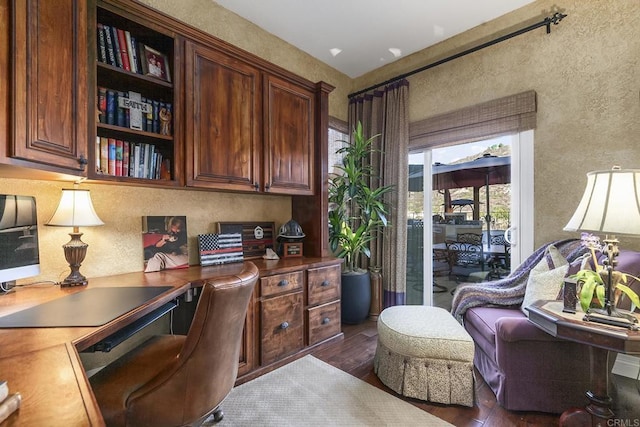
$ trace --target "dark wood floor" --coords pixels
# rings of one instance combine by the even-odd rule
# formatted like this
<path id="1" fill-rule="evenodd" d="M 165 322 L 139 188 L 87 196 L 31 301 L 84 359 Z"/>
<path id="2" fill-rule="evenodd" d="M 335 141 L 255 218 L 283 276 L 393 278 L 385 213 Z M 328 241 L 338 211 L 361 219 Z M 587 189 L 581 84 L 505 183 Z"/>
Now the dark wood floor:
<path id="1" fill-rule="evenodd" d="M 496 401 L 494 394 L 482 379 L 480 375 L 476 374 L 476 405 L 472 408 L 455 405 L 448 405 L 434 404 L 398 395 L 383 385 L 373 372 L 373 361 L 377 340 L 377 332 L 376 323 L 372 321 L 367 321 L 359 325 L 343 325 L 344 339 L 314 352 L 313 356 L 326 362 L 400 398 L 456 426 L 485 426 L 489 427 L 524 426 L 558 426 L 559 416 L 555 415 L 531 412 L 513 412 L 503 409 Z"/>

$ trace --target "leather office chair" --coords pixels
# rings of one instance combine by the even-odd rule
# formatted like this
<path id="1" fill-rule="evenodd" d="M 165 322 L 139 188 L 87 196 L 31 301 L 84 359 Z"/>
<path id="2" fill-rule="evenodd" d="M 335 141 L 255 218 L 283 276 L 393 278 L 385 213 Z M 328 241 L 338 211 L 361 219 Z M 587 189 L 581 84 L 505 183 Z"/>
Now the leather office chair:
<path id="1" fill-rule="evenodd" d="M 258 270 L 253 263 L 246 263 L 244 269 L 239 275 L 219 278 L 204 285 L 191 326 L 186 336 L 166 335 L 154 336 L 133 350 L 105 367 L 89 379 L 107 426 L 168 426 L 201 425 L 213 412 L 216 422 L 223 418 L 219 405 L 233 388 L 237 375 L 242 334 L 249 300 L 258 277 Z"/>

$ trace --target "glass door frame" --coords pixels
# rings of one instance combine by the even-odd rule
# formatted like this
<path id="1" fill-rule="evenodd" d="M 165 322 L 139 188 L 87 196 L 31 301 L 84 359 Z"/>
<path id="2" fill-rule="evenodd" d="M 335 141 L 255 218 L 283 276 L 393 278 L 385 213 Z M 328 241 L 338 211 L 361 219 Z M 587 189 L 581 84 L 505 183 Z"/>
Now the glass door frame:
<path id="1" fill-rule="evenodd" d="M 512 243 L 511 262 L 512 271 L 516 267 L 534 251 L 534 244 L 534 130 L 529 130 L 511 135 L 511 217 L 510 238 Z M 423 205 L 424 218 L 423 223 L 423 260 L 424 272 L 430 272 L 423 274 L 423 304 L 431 306 L 433 301 L 433 225 L 426 214 L 432 212 L 432 198 L 425 195 Z M 423 151 L 424 159 L 423 188 L 424 194 L 432 194 L 432 149 Z"/>

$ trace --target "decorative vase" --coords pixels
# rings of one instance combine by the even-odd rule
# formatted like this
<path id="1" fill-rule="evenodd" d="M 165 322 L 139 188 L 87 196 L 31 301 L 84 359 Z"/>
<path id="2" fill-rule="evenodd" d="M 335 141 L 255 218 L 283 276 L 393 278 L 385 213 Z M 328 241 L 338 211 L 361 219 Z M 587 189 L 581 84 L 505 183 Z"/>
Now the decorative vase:
<path id="1" fill-rule="evenodd" d="M 371 303 L 371 288 L 369 271 L 364 273 L 352 273 L 342 274 L 341 312 L 341 319 L 343 324 L 361 324 L 367 317 Z"/>
<path id="2" fill-rule="evenodd" d="M 378 317 L 382 309 L 382 282 L 381 267 L 369 267 L 370 274 L 371 290 L 371 302 L 369 312 L 369 317 L 373 320 L 377 320 Z"/>

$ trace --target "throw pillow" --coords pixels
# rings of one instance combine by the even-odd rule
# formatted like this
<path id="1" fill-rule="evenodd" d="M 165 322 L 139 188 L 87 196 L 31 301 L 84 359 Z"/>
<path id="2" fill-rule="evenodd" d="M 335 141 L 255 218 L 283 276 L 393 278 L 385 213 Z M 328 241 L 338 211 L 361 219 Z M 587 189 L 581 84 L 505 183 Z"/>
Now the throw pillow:
<path id="1" fill-rule="evenodd" d="M 547 248 L 547 253 L 541 261 L 533 267 L 529 275 L 521 308 L 524 314 L 528 316 L 528 312 L 527 307 L 538 300 L 550 300 L 557 299 L 563 284 L 563 280 L 567 273 L 569 268 L 569 264 L 555 246 L 552 245 Z"/>

